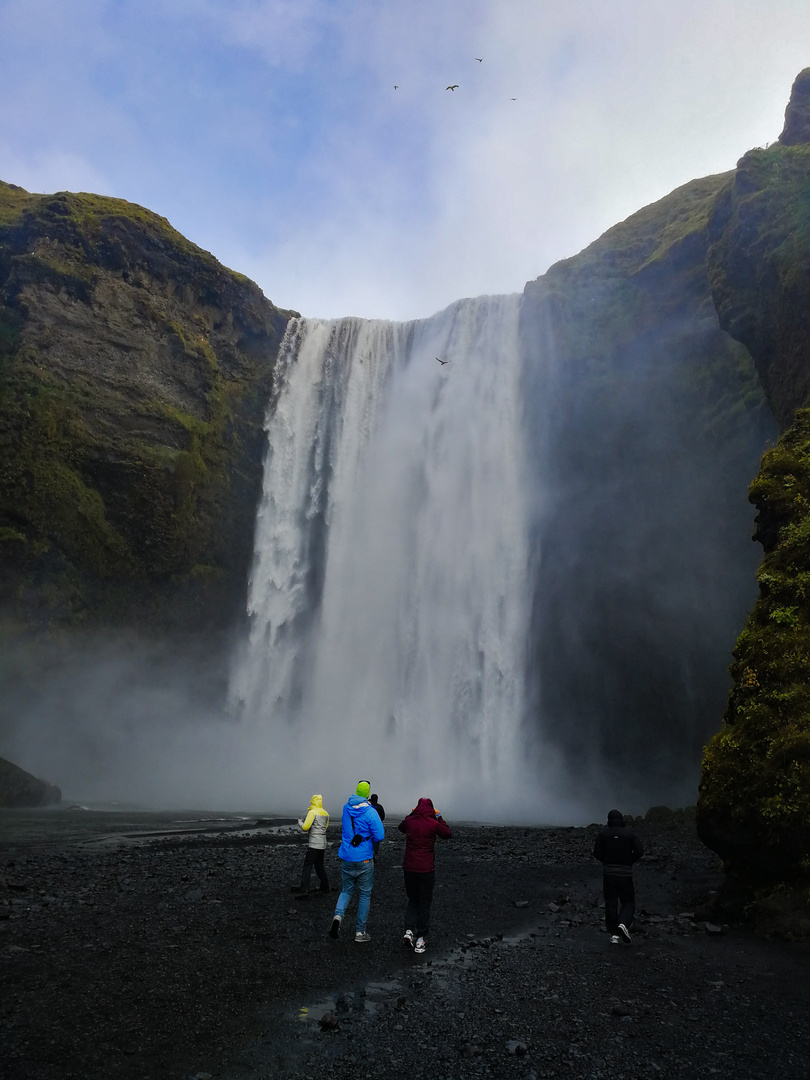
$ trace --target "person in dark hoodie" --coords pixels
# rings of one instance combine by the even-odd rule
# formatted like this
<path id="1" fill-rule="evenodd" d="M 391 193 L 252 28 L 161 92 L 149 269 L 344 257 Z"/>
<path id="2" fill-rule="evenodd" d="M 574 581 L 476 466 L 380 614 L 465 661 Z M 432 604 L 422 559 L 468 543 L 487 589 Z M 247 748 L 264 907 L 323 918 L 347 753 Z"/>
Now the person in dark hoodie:
<path id="1" fill-rule="evenodd" d="M 370 936 L 366 931 L 374 873 L 374 853 L 373 842 L 384 840 L 384 828 L 377 812 L 368 800 L 371 785 L 362 779 L 357 786 L 355 795 L 351 796 L 343 807 L 342 820 L 342 840 L 338 852 L 342 876 L 342 890 L 338 899 L 329 935 L 333 940 L 339 937 L 342 921 L 349 903 L 355 891 L 359 889 L 359 896 L 354 941 L 363 943 L 370 941 Z"/>
<path id="2" fill-rule="evenodd" d="M 622 939 L 629 944 L 631 940 L 629 931 L 635 914 L 635 894 L 632 873 L 633 866 L 644 854 L 643 846 L 633 830 L 625 826 L 622 813 L 614 809 L 609 812 L 607 825 L 596 837 L 593 854 L 603 865 L 603 891 L 605 906 L 605 922 L 612 944 L 619 944 Z"/>
<path id="3" fill-rule="evenodd" d="M 369 801 L 379 815 L 381 822 L 384 822 L 385 818 L 385 808 L 379 803 L 377 794 L 373 793 L 370 796 Z M 374 859 L 376 863 L 380 841 L 375 840 L 373 843 L 374 853 Z"/>
<path id="4" fill-rule="evenodd" d="M 405 917 L 404 945 L 419 954 L 426 951 L 430 917 L 430 910 L 435 879 L 435 860 L 434 851 L 436 836 L 447 839 L 452 837 L 451 830 L 435 808 L 430 798 L 419 798 L 417 805 L 398 826 L 399 831 L 405 833 L 406 841 L 403 865 L 405 887 L 407 898 Z"/>

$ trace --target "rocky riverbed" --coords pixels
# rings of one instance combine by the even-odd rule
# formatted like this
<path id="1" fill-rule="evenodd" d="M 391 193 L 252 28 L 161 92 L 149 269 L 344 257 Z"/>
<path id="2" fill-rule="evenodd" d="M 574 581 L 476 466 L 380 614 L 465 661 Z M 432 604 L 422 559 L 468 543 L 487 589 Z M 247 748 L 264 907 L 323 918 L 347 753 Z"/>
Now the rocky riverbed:
<path id="1" fill-rule="evenodd" d="M 353 942 L 353 908 L 338 942 L 327 937 L 336 894 L 298 900 L 289 890 L 298 880 L 305 850 L 294 821 L 231 815 L 112 813 L 67 809 L 0 812 L 0 1007 L 4 1080 L 214 1080 L 340 1078 L 489 1077 L 649 1080 L 653 1077 L 807 1080 L 810 1057 L 810 953 L 806 945 L 756 939 L 744 928 L 706 925 L 699 905 L 720 880 L 716 860 L 697 840 L 688 822 L 640 827 L 648 853 L 636 872 L 639 911 L 632 945 L 612 946 L 602 928 L 600 868 L 590 857 L 595 828 L 527 828 L 454 825 L 454 839 L 439 846 L 430 949 L 421 957 L 402 949 L 402 840 L 391 814 L 375 879 L 367 945 Z M 334 843 L 326 858 L 333 886 L 340 882 Z"/>

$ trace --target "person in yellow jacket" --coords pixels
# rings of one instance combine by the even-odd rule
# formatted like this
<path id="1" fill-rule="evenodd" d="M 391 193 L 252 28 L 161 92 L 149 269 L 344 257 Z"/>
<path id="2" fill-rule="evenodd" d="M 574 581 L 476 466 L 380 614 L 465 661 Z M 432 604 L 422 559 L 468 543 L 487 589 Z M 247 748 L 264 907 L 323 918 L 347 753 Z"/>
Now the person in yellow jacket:
<path id="1" fill-rule="evenodd" d="M 300 899 L 308 898 L 309 894 L 312 869 L 314 868 L 320 882 L 320 892 L 328 893 L 330 888 L 324 865 L 324 859 L 327 842 L 326 838 L 329 821 L 329 814 L 323 807 L 322 796 L 316 793 L 311 799 L 305 819 L 298 819 L 298 823 L 304 832 L 308 833 L 308 845 L 302 871 L 301 886 L 294 889 Z"/>

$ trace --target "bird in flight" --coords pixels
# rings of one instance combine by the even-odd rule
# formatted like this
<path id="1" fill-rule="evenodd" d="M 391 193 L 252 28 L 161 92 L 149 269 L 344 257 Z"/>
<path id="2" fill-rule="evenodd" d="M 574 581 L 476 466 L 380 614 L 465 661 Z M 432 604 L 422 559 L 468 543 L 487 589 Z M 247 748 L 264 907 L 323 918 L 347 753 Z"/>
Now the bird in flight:
<path id="1" fill-rule="evenodd" d="M 443 366 L 446 364 L 450 362 L 451 361 L 441 359 L 438 356 L 434 358 Z"/>
<path id="2" fill-rule="evenodd" d="M 483 62 L 483 59 L 485 58 L 481 58 L 475 57 L 475 59 L 479 62 Z"/>
<path id="3" fill-rule="evenodd" d="M 451 85 L 447 85 L 446 90 L 454 91 L 457 87 L 458 88 L 459 84 L 455 84 Z"/>
<path id="4" fill-rule="evenodd" d="M 398 90 L 398 85 L 395 84 L 393 88 L 396 90 L 397 88 Z"/>

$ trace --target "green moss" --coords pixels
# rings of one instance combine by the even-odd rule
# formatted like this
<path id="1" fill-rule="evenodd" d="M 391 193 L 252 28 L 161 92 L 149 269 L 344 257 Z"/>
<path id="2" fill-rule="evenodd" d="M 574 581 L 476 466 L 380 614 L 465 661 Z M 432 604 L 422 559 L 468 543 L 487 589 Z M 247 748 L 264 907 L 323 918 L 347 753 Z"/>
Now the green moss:
<path id="1" fill-rule="evenodd" d="M 24 210 L 38 200 L 39 196 L 30 194 L 20 187 L 0 181 L 0 226 L 12 224 L 20 220 Z"/>
<path id="2" fill-rule="evenodd" d="M 219 368 L 216 354 L 204 334 L 196 332 L 189 327 L 183 325 L 175 320 L 171 320 L 167 324 L 172 333 L 181 341 L 183 350 L 186 356 L 194 360 L 202 359 L 209 375 L 214 376 Z"/>
<path id="3" fill-rule="evenodd" d="M 758 843 L 764 833 L 775 860 L 782 851 L 779 874 L 801 878 L 800 863 L 810 857 L 810 467 L 810 413 L 802 410 L 778 444 L 763 457 L 761 472 L 750 488 L 759 511 L 758 529 L 767 551 L 758 575 L 760 595 L 737 642 L 730 671 L 734 682 L 723 728 L 704 750 L 699 816 L 709 821 L 718 816 L 736 822 L 750 833 L 750 843 Z M 725 853 L 733 869 L 736 856 Z"/>

